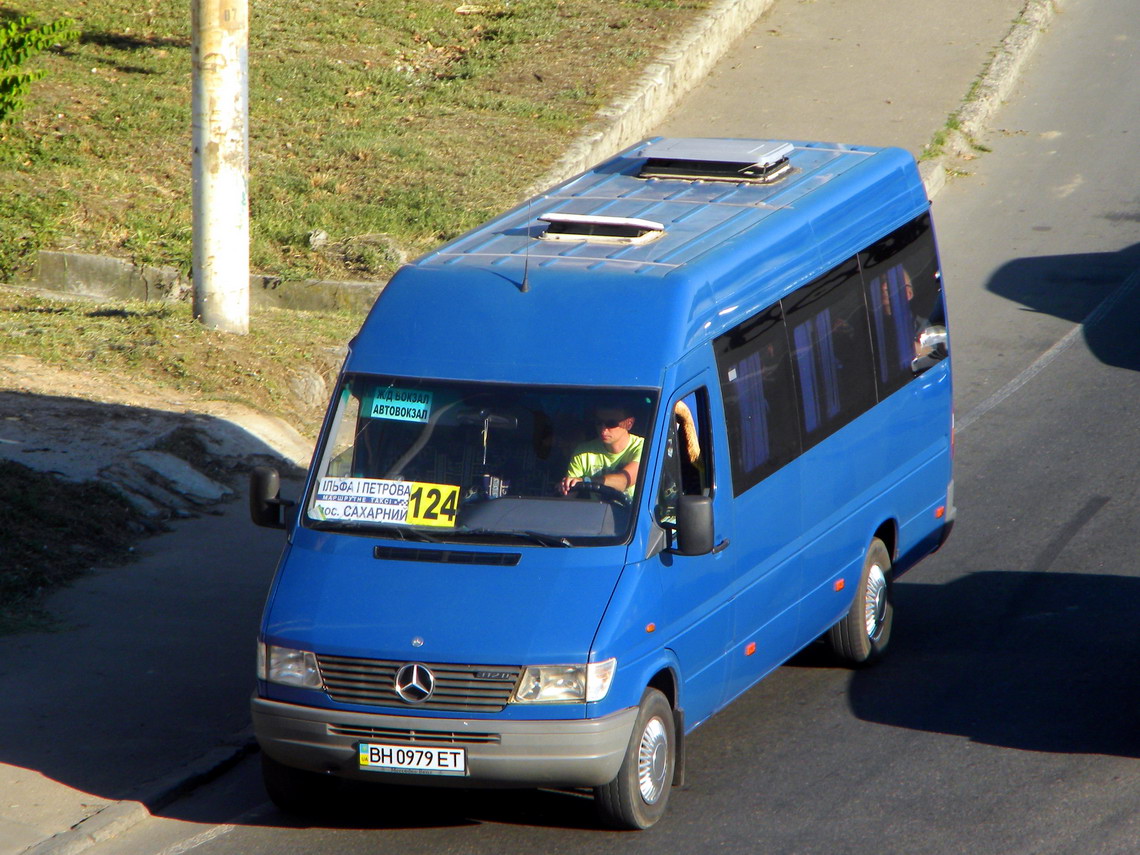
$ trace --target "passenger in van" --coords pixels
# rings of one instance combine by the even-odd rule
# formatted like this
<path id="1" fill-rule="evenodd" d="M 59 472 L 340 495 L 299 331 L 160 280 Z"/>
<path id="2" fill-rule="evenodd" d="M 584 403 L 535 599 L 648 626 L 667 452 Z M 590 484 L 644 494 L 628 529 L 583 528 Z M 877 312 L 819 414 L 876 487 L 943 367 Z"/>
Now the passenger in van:
<path id="1" fill-rule="evenodd" d="M 663 469 L 658 502 L 655 513 L 658 522 L 671 526 L 676 525 L 677 506 L 680 495 L 696 496 L 707 495 L 707 473 L 700 446 L 698 426 L 692 410 L 685 401 L 677 400 L 674 409 L 673 427 L 666 440 L 666 461 Z"/>
<path id="2" fill-rule="evenodd" d="M 678 400 L 674 409 L 674 420 L 680 453 L 681 491 L 686 495 L 701 495 L 705 487 L 706 473 L 699 442 L 698 429 L 692 411 L 685 401 Z"/>
<path id="3" fill-rule="evenodd" d="M 915 336 L 921 322 L 914 317 L 912 306 L 915 293 L 911 278 L 902 264 L 898 264 L 882 275 L 879 281 L 879 295 L 882 315 L 894 333 L 893 337 L 887 334 L 884 343 L 900 372 L 909 368 L 910 361 L 918 355 L 915 350 L 917 344 Z"/>
<path id="4" fill-rule="evenodd" d="M 643 437 L 631 433 L 635 420 L 622 405 L 600 407 L 595 414 L 595 425 L 599 437 L 579 446 L 571 458 L 565 476 L 559 484 L 560 493 L 567 495 L 582 483 L 601 485 L 620 491 L 632 499 L 637 478 L 644 441 Z"/>

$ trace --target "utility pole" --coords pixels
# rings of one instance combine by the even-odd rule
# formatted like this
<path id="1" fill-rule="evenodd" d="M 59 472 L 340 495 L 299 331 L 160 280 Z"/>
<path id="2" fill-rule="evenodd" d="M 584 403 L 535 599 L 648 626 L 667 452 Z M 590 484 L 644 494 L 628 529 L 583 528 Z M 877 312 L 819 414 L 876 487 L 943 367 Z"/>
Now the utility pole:
<path id="1" fill-rule="evenodd" d="M 192 114 L 193 262 L 193 315 L 209 328 L 240 334 L 248 333 L 249 316 L 248 106 L 248 0 L 191 0 L 192 34 Z"/>

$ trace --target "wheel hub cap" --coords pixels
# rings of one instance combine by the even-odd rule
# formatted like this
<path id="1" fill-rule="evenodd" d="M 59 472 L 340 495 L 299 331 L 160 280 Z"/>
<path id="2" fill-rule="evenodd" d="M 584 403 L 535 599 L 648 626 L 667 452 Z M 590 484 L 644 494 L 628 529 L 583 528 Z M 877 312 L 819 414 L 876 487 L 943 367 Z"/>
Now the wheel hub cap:
<path id="1" fill-rule="evenodd" d="M 638 774 L 639 789 L 643 800 L 648 804 L 655 804 L 665 790 L 668 752 L 668 737 L 664 726 L 659 718 L 653 718 L 646 726 L 642 734 L 639 747 Z"/>
<path id="2" fill-rule="evenodd" d="M 876 564 L 871 567 L 868 574 L 865 603 L 865 626 L 868 637 L 873 639 L 877 636 L 886 612 L 887 602 L 887 581 L 881 567 Z"/>

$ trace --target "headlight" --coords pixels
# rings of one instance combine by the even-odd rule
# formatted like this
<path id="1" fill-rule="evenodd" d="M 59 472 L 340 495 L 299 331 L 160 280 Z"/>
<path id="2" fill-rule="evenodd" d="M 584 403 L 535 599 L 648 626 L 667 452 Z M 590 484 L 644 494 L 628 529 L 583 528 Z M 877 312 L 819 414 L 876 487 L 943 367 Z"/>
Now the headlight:
<path id="1" fill-rule="evenodd" d="M 527 666 L 511 701 L 517 703 L 555 703 L 590 702 L 602 700 L 608 693 L 616 667 L 616 659 L 612 658 L 602 662 L 580 665 Z"/>
<path id="2" fill-rule="evenodd" d="M 269 645 L 258 644 L 258 677 L 269 682 L 290 686 L 320 690 L 323 686 L 315 655 L 311 652 Z"/>

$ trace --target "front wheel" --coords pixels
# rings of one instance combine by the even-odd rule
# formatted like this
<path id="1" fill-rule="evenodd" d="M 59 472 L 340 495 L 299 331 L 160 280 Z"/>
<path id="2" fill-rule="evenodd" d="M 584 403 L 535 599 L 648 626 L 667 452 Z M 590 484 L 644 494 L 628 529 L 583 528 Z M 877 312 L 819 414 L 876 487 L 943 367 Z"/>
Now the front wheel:
<path id="1" fill-rule="evenodd" d="M 664 814 L 674 774 L 676 751 L 676 733 L 672 707 L 660 691 L 649 688 L 643 695 L 630 742 L 617 777 L 606 785 L 595 788 L 595 801 L 601 820 L 611 827 L 625 829 L 645 829 L 657 822 Z"/>
<path id="2" fill-rule="evenodd" d="M 851 665 L 861 666 L 873 663 L 885 653 L 889 641 L 893 619 L 890 582 L 891 557 L 885 545 L 879 538 L 874 538 L 868 548 L 856 596 L 848 612 L 829 632 L 829 641 L 832 649 L 838 658 Z"/>

